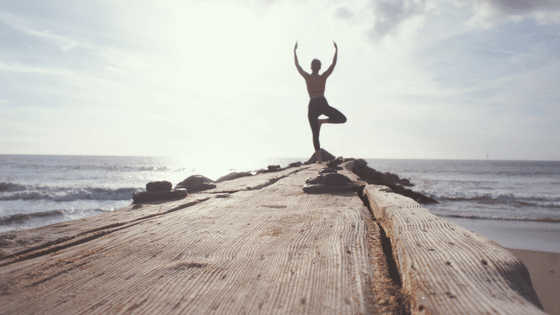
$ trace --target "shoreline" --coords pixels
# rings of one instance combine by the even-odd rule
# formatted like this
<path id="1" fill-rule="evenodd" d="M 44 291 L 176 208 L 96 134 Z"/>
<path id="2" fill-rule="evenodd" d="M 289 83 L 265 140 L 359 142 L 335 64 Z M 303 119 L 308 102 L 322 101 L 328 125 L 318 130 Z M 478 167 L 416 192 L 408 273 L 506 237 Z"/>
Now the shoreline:
<path id="1" fill-rule="evenodd" d="M 126 206 L 131 202 L 130 195 L 134 192 L 141 190 L 148 181 L 165 180 L 174 184 L 183 180 L 188 176 L 198 174 L 214 179 L 234 171 L 238 172 L 251 171 L 254 175 L 259 168 L 278 164 L 283 168 L 292 162 L 308 160 L 304 157 L 292 158 L 250 158 L 246 160 L 228 159 L 218 164 L 194 160 L 168 157 L 163 160 L 153 156 L 144 160 L 126 156 L 105 159 L 84 156 L 66 157 L 62 160 L 52 159 L 44 160 L 26 155 L 26 162 L 11 161 L 17 166 L 17 162 L 23 165 L 19 170 L 25 170 L 25 165 L 30 164 L 39 170 L 39 174 L 33 174 L 33 180 L 28 177 L 6 178 L 0 181 L 0 213 L 0 234 L 11 231 L 27 229 L 113 211 Z M 381 172 L 391 172 L 411 181 L 415 184 L 411 189 L 419 191 L 438 200 L 440 195 L 427 188 L 433 186 L 438 189 L 437 182 L 429 182 L 440 179 L 446 181 L 454 175 L 446 171 L 441 175 L 446 177 L 427 175 L 423 177 L 422 173 L 431 174 L 439 164 L 427 163 L 431 160 L 419 160 L 413 164 L 395 159 L 376 159 L 366 158 L 367 165 Z M 459 212 L 465 219 L 472 215 L 470 206 L 474 207 L 474 215 L 477 211 L 486 211 L 483 204 L 448 201 L 441 201 L 440 205 L 434 206 L 434 210 L 451 208 L 449 212 L 443 211 L 442 214 Z M 527 242 L 528 247 L 521 247 L 500 243 L 506 247 L 539 250 L 551 250 L 551 248 L 533 247 L 537 242 Z M 531 223 L 506 222 L 505 224 L 495 223 L 501 226 L 530 225 Z M 120 196 L 127 193 L 120 188 L 129 188 L 129 197 Z M 2 185 L 2 181 L 9 185 L 7 192 Z M 81 170 L 85 163 L 87 167 L 88 174 Z M 555 225 L 545 224 L 536 226 L 540 228 Z M 67 168 L 71 173 L 59 171 Z M 509 209 L 511 205 L 505 204 L 504 209 Z M 456 164 L 445 162 L 443 166 Z M 547 217 L 540 214 L 536 217 Z M 524 209 L 512 208 L 517 211 Z M 472 221 L 478 223 L 483 221 Z"/>
<path id="2" fill-rule="evenodd" d="M 527 221 L 510 221 L 475 219 L 441 217 L 483 236 L 497 243 L 509 251 L 527 267 L 533 286 L 546 312 L 551 315 L 560 315 L 560 224 L 554 223 Z"/>
<path id="3" fill-rule="evenodd" d="M 531 221 L 512 221 L 496 220 L 474 219 L 446 217 L 442 217 L 467 229 L 477 233 L 493 241 L 506 248 L 556 253 L 560 253 L 560 224 L 556 223 L 552 223 Z"/>
<path id="4" fill-rule="evenodd" d="M 531 284 L 524 266 L 513 254 L 496 243 L 436 217 L 418 203 L 374 183 L 370 186 L 350 172 L 355 161 L 350 161 L 339 169 L 353 182 L 354 189 L 322 194 L 301 194 L 312 176 L 333 173 L 317 165 L 267 172 L 220 182 L 212 188 L 179 200 L 135 204 L 108 214 L 76 221 L 72 224 L 57 224 L 6 237 L 1 266 L 7 279 L 13 278 L 10 286 L 3 288 L 12 298 L 8 307 L 50 310 L 53 314 L 56 309 L 88 310 L 102 313 L 121 308 L 125 304 L 133 307 L 166 308 L 177 301 L 177 295 L 193 297 L 176 305 L 178 312 L 213 309 L 264 312 L 284 308 L 286 313 L 310 310 L 336 309 L 356 313 L 385 307 L 388 300 L 397 308 L 420 311 L 454 310 L 471 313 L 500 309 L 508 313 L 541 314 L 541 303 Z M 367 259 L 375 256 L 385 262 L 389 277 L 399 286 L 388 295 L 377 293 L 381 265 Z M 324 181 L 315 185 L 332 185 L 327 180 L 337 176 L 324 175 Z M 69 304 L 65 293 L 80 294 Z M 364 252 L 370 245 L 385 254 Z M 116 294 L 110 290 L 123 291 L 123 285 L 131 295 Z M 37 297 L 32 304 L 21 303 L 30 296 Z M 93 285 L 95 290 L 80 291 L 75 289 Z M 316 268 L 318 262 L 322 272 L 314 273 L 306 268 Z M 290 289 L 298 298 L 286 297 L 286 289 Z M 254 299 L 253 291 L 268 294 Z M 167 283 L 154 291 L 153 283 Z M 314 286 L 307 285 L 311 273 Z M 225 303 L 213 303 L 217 296 Z M 378 222 L 365 229 L 365 224 Z M 346 292 L 338 296 L 332 292 Z M 400 273 L 391 275 L 391 269 Z"/>

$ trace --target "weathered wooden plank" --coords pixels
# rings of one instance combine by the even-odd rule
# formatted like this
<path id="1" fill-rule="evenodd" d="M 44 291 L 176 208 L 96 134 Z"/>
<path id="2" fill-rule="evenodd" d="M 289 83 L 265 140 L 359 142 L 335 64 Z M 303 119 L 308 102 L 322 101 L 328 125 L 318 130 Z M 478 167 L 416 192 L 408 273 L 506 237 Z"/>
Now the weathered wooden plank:
<path id="1" fill-rule="evenodd" d="M 412 314 L 545 314 L 530 281 L 529 274 L 525 266 L 508 251 L 497 244 L 477 234 L 433 214 L 409 198 L 392 193 L 388 187 L 368 185 L 364 190 L 374 215 L 391 241 L 394 257 L 402 279 L 403 289 L 410 295 L 411 301 L 410 310 Z"/>
<path id="2" fill-rule="evenodd" d="M 243 177 L 218 183 L 216 188 L 200 192 L 201 193 L 215 193 L 234 192 L 246 190 L 257 190 L 267 186 L 277 181 L 290 175 L 312 167 L 312 165 L 303 165 L 299 167 L 289 168 L 277 172 L 263 173 L 258 175 Z"/>
<path id="3" fill-rule="evenodd" d="M 0 267 L 7 260 L 13 260 L 15 256 L 41 251 L 50 250 L 54 247 L 73 242 L 78 242 L 83 239 L 122 228 L 126 225 L 171 211 L 184 208 L 212 198 L 228 197 L 231 192 L 247 190 L 257 190 L 291 174 L 296 173 L 311 166 L 305 165 L 300 167 L 286 169 L 278 172 L 262 174 L 258 176 L 246 177 L 219 183 L 215 189 L 192 194 L 183 199 L 169 202 L 156 202 L 132 205 L 110 212 L 96 216 L 81 219 L 70 222 L 63 222 L 29 230 L 6 233 L 0 236 Z"/>
<path id="4" fill-rule="evenodd" d="M 0 314 L 29 314 L 136 313 L 140 314 L 165 313 L 225 313 L 302 314 L 306 313 L 347 314 L 374 312 L 370 287 L 378 275 L 370 260 L 366 239 L 374 226 L 366 223 L 372 217 L 356 193 L 321 195 L 307 195 L 300 190 L 307 177 L 317 176 L 318 167 L 314 166 L 283 178 L 259 190 L 242 191 L 184 206 L 186 200 L 134 209 L 146 212 L 97 237 L 21 260 L 5 260 L 6 264 L 0 268 Z"/>
<path id="5" fill-rule="evenodd" d="M 96 216 L 65 222 L 58 223 L 42 227 L 27 230 L 10 232 L 0 235 L 0 266 L 16 259 L 21 259 L 21 256 L 28 255 L 42 251 L 47 251 L 60 246 L 64 246 L 69 243 L 78 242 L 82 239 L 94 237 L 92 236 L 106 233 L 126 227 L 139 221 L 151 218 L 155 216 L 162 215 L 170 211 L 174 211 L 217 197 L 212 195 L 192 195 L 184 199 L 165 203 L 164 202 L 140 205 L 132 205 Z"/>

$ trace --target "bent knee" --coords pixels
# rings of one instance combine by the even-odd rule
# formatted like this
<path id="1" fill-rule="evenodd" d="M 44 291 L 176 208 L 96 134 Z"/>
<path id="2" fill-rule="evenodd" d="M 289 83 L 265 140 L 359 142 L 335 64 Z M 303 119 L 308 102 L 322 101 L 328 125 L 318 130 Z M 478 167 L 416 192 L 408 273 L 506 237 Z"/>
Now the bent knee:
<path id="1" fill-rule="evenodd" d="M 346 122 L 347 120 L 347 118 L 343 115 L 339 117 L 337 117 L 337 118 L 333 120 L 334 119 L 329 119 L 329 122 L 337 124 L 341 124 Z"/>

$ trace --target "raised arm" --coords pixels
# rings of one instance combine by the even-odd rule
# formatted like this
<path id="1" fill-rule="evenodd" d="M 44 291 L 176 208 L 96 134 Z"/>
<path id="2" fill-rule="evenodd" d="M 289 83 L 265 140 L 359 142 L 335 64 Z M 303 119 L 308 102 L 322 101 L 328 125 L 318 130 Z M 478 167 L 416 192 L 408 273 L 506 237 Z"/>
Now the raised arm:
<path id="1" fill-rule="evenodd" d="M 331 75 L 336 65 L 337 59 L 338 48 L 336 43 L 333 41 L 335 49 L 335 53 L 333 59 L 333 61 L 331 65 L 322 75 L 323 76 L 326 78 Z"/>
<path id="2" fill-rule="evenodd" d="M 308 77 L 308 73 L 307 73 L 303 70 L 299 64 L 296 51 L 298 46 L 298 45 L 297 41 L 294 48 L 294 56 L 295 64 L 297 69 L 301 76 L 302 75 L 305 79 L 307 75 Z"/>

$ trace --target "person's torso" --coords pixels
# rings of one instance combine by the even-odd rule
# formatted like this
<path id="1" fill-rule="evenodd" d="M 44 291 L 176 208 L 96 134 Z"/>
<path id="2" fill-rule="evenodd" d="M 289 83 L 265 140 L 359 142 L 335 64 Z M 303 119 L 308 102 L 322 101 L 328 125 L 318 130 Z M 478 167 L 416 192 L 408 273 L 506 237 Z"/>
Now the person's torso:
<path id="1" fill-rule="evenodd" d="M 307 88 L 309 95 L 311 99 L 324 96 L 325 87 L 326 83 L 326 79 L 321 76 L 317 74 L 310 74 L 306 79 Z"/>

